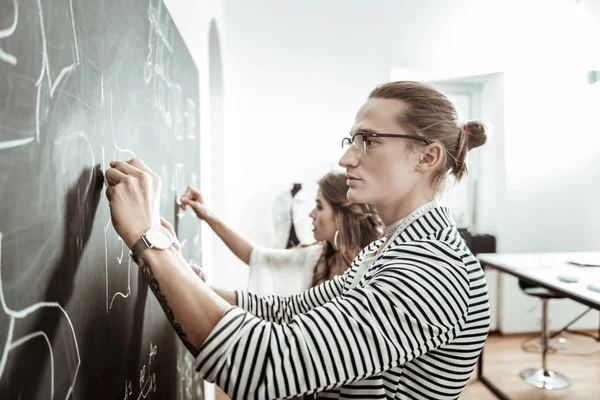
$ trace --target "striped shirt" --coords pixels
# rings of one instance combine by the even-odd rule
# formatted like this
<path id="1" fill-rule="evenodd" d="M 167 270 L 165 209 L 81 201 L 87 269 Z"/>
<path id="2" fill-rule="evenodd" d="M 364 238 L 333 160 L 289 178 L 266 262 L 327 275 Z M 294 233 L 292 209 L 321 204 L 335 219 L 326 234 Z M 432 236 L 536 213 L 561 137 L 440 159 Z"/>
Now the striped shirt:
<path id="1" fill-rule="evenodd" d="M 344 274 L 295 296 L 287 297 L 262 297 L 242 292 L 237 293 L 238 306 L 229 309 L 215 327 L 205 342 L 196 360 L 196 368 L 206 380 L 217 383 L 233 399 L 260 399 L 283 398 L 314 393 L 316 398 L 359 399 L 458 399 L 473 370 L 489 331 L 489 305 L 486 282 L 482 269 L 461 238 L 448 209 L 434 205 L 416 210 L 409 215 L 371 266 L 352 284 L 364 258 L 382 245 L 384 240 L 373 242 L 359 254 Z"/>

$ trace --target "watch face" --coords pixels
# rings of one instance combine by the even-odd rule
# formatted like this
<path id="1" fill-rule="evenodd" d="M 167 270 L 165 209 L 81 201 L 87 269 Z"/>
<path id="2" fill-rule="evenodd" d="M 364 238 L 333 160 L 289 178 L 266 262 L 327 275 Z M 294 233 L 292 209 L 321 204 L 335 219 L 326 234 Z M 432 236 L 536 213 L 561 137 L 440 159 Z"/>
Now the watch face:
<path id="1" fill-rule="evenodd" d="M 154 247 L 158 249 L 167 249 L 173 244 L 173 240 L 168 230 L 162 226 L 158 228 L 151 228 L 145 233 L 146 238 L 150 244 Z"/>

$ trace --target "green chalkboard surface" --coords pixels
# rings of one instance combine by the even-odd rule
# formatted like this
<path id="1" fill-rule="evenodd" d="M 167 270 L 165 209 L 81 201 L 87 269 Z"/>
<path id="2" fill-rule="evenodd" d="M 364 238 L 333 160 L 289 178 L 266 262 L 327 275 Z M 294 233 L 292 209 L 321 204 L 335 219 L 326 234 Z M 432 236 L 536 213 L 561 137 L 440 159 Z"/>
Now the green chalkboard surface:
<path id="1" fill-rule="evenodd" d="M 199 186 L 199 73 L 162 0 L 0 0 L 0 399 L 202 399 L 202 381 L 193 371 L 193 360 L 180 343 L 112 225 L 101 175 L 111 161 L 139 157 L 163 178 L 161 214 L 176 225 L 186 259 L 201 263 L 200 225 L 194 216 L 176 211 L 175 198 L 189 184 Z"/>

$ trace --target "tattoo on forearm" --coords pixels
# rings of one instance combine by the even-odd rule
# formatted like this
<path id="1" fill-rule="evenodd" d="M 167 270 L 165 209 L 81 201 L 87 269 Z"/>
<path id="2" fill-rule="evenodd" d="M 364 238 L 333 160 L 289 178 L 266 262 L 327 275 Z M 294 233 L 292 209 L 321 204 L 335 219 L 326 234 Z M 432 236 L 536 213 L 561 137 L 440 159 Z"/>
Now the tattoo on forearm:
<path id="1" fill-rule="evenodd" d="M 199 354 L 199 350 L 195 348 L 192 344 L 188 342 L 186 334 L 179 323 L 175 321 L 175 317 L 173 311 L 169 306 L 166 297 L 161 293 L 159 284 L 153 273 L 149 264 L 144 260 L 142 267 L 142 271 L 143 275 L 151 289 L 154 293 L 158 301 L 172 326 L 182 342 L 195 358 Z"/>

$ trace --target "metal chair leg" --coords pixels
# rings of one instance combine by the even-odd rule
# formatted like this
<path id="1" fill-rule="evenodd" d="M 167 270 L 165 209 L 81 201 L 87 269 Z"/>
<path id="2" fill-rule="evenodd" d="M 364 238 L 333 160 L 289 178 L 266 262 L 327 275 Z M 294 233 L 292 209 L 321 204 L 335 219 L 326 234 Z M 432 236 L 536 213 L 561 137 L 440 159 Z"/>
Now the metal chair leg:
<path id="1" fill-rule="evenodd" d="M 520 376 L 525 383 L 543 389 L 550 390 L 566 388 L 570 386 L 570 380 L 566 376 L 554 371 L 548 370 L 547 365 L 548 342 L 549 330 L 547 321 L 548 315 L 548 299 L 543 298 L 542 303 L 542 369 L 527 369 L 520 372 Z"/>

